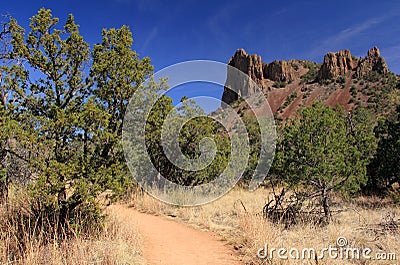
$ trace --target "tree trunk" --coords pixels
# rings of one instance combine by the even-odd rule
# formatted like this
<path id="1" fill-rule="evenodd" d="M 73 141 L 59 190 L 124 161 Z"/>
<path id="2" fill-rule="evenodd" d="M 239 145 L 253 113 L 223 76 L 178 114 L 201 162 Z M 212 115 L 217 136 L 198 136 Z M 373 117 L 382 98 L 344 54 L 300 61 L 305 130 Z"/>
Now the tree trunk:
<path id="1" fill-rule="evenodd" d="M 0 204 L 7 204 L 9 185 L 9 178 L 7 170 L 3 173 L 5 174 L 0 180 Z M 8 152 L 4 149 L 0 151 L 2 155 L 2 157 L 0 157 L 1 165 L 2 168 L 3 166 L 6 170 L 8 166 L 9 165 L 7 165 L 9 161 L 8 156 L 9 158 Z M 7 138 L 7 143 L 9 142 Z"/>
<path id="2" fill-rule="evenodd" d="M 66 191 L 64 187 L 59 193 L 58 196 L 58 204 L 60 208 L 59 216 L 58 220 L 57 235 L 60 239 L 62 239 L 66 236 L 66 232 L 68 221 L 68 208 L 66 198 Z"/>
<path id="3" fill-rule="evenodd" d="M 322 193 L 322 204 L 324 213 L 324 217 L 328 222 L 330 215 L 330 213 L 329 198 L 328 197 L 326 185 L 324 185 Z"/>
<path id="4" fill-rule="evenodd" d="M 8 182 L 6 178 L 4 181 L 0 181 L 0 204 L 5 204 L 7 203 L 8 195 Z"/>

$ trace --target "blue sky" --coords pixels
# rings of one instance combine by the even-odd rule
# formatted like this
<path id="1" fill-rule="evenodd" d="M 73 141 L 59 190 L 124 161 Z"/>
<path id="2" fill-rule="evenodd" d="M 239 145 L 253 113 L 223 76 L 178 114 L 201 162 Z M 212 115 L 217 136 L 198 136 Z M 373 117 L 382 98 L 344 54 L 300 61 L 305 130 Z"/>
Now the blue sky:
<path id="1" fill-rule="evenodd" d="M 227 62 L 237 48 L 245 48 L 247 52 L 261 55 L 265 63 L 277 59 L 305 59 L 321 62 L 325 53 L 347 48 L 356 56 L 364 56 L 371 47 L 378 46 L 392 71 L 400 75 L 400 1 L 395 0 L 391 1 L 307 1 L 206 1 L 114 0 L 80 1 L 76 0 L 62 1 L 31 1 L 14 0 L 1 2 L 0 13 L 8 13 L 15 17 L 22 26 L 27 27 L 30 18 L 40 7 L 51 8 L 54 15 L 65 21 L 69 13 L 73 13 L 87 42 L 93 44 L 101 41 L 101 28 L 119 27 L 124 24 L 130 26 L 135 39 L 134 48 L 141 56 L 147 56 L 151 58 L 156 71 L 172 64 L 192 59 L 206 59 Z M 203 86 L 196 92 L 191 88 L 192 93 L 206 93 L 219 97 L 222 91 L 214 86 Z M 184 93 L 192 95 L 181 88 Z"/>

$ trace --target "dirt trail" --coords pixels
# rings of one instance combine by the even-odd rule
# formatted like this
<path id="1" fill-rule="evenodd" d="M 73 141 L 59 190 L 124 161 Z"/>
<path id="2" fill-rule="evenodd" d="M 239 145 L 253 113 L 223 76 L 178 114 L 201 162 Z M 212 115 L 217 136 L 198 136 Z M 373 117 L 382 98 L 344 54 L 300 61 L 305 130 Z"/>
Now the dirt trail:
<path id="1" fill-rule="evenodd" d="M 114 206 L 114 210 L 118 210 L 119 214 L 129 215 L 129 218 L 123 218 L 126 220 L 131 220 L 132 225 L 136 226 L 143 238 L 143 244 L 142 248 L 144 257 L 149 265 L 155 265 L 159 264 L 166 265 L 198 265 L 205 264 L 210 265 L 241 264 L 230 248 L 214 234 L 210 232 L 199 231 L 172 220 L 157 216 L 141 213 L 134 209 L 123 206 Z"/>

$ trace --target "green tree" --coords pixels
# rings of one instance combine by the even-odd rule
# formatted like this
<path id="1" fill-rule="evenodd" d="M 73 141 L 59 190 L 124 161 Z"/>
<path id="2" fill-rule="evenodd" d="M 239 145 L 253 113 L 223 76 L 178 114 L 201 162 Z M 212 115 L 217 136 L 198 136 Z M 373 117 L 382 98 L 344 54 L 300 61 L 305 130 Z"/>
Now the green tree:
<path id="1" fill-rule="evenodd" d="M 85 81 L 84 67 L 89 61 L 89 46 L 83 39 L 71 14 L 62 29 L 56 29 L 59 19 L 53 17 L 50 10 L 40 9 L 37 14 L 31 18 L 30 31 L 25 38 L 24 29 L 12 20 L 12 55 L 25 62 L 28 66 L 26 70 L 27 78 L 21 81 L 15 92 L 18 103 L 18 112 L 25 113 L 26 118 L 22 123 L 32 123 L 36 132 L 37 140 L 35 144 L 40 146 L 42 156 L 37 156 L 34 163 L 39 169 L 34 191 L 37 196 L 44 197 L 43 201 L 56 204 L 58 225 L 58 231 L 61 235 L 66 231 L 69 217 L 75 208 L 87 200 L 90 193 L 89 185 L 89 178 L 84 177 L 86 171 L 85 166 L 81 161 L 82 155 L 76 143 L 80 135 L 76 132 L 80 130 L 85 131 L 81 123 L 86 98 L 90 93 L 89 86 Z M 56 196 L 56 202 L 52 201 L 51 196 Z M 73 195 L 67 196 L 68 191 Z"/>
<path id="2" fill-rule="evenodd" d="M 11 26 L 14 21 L 11 17 L 6 16 L 4 21 L 0 23 L 1 32 L 0 33 L 0 202 L 7 202 L 8 187 L 11 182 L 23 182 L 28 179 L 27 175 L 31 174 L 32 168 L 28 167 L 27 163 L 36 152 L 31 143 L 35 141 L 34 134 L 30 134 L 34 131 L 32 124 L 28 122 L 22 125 L 21 121 L 25 120 L 27 113 L 19 113 L 15 110 L 18 104 L 15 101 L 14 92 L 20 83 L 27 78 L 26 72 L 18 60 L 12 56 L 11 49 L 12 31 Z"/>
<path id="3" fill-rule="evenodd" d="M 1 21 L 0 26 L 2 29 L 0 32 L 0 59 L 2 64 L 0 70 L 0 203 L 3 203 L 6 199 L 8 195 L 8 189 L 9 179 L 7 171 L 7 157 L 9 154 L 8 142 L 9 140 L 9 132 L 7 129 L 10 123 L 10 113 L 8 110 L 8 104 L 9 90 L 7 87 L 7 78 L 10 74 L 10 70 L 9 67 L 5 66 L 4 62 L 7 58 L 7 51 L 9 47 L 9 43 L 8 42 L 10 38 L 9 33 L 9 26 L 10 20 Z"/>
<path id="4" fill-rule="evenodd" d="M 391 188 L 393 184 L 400 183 L 400 163 L 399 165 L 400 157 L 400 106 L 398 106 L 396 111 L 397 115 L 396 119 L 386 118 L 388 119 L 380 120 L 375 129 L 375 133 L 378 140 L 378 147 L 375 155 L 369 166 L 370 176 L 367 187 L 370 191 L 381 193 L 382 191 L 386 191 Z"/>
<path id="5" fill-rule="evenodd" d="M 192 171 L 178 170 L 175 174 L 175 178 L 177 182 L 187 186 L 192 185 L 198 185 L 206 183 L 213 180 L 221 174 L 227 166 L 230 156 L 230 142 L 226 132 L 219 123 L 215 121 L 211 118 L 206 116 L 205 111 L 192 100 L 184 100 L 180 108 L 178 108 L 178 114 L 185 118 L 186 116 L 201 115 L 201 116 L 190 120 L 186 122 L 180 131 L 179 136 L 179 144 L 182 151 L 185 156 L 190 159 L 199 159 L 202 154 L 202 151 L 199 147 L 202 140 L 206 138 L 212 139 L 215 143 L 216 153 L 210 164 L 204 169 L 193 172 Z M 215 147 L 204 142 L 203 151 L 210 150 Z"/>
<path id="6" fill-rule="evenodd" d="M 0 104 L 0 202 L 7 202 L 8 189 L 10 182 L 24 182 L 30 178 L 26 176 L 32 171 L 27 162 L 33 157 L 32 154 L 34 154 L 36 149 L 31 146 L 31 143 L 35 141 L 34 128 L 28 123 L 21 127 L 21 121 L 24 120 L 25 115 L 15 113 L 15 106 L 11 99 L 12 88 L 20 79 L 21 69 L 17 66 L 8 67 L 2 64 L 0 72 L 0 89 L 2 97 Z"/>
<path id="7" fill-rule="evenodd" d="M 64 25 L 59 29 L 59 19 L 54 17 L 50 11 L 42 8 L 31 19 L 29 32 L 25 34 L 24 29 L 13 19 L 10 23 L 10 30 L 12 35 L 10 57 L 23 64 L 14 65 L 2 90 L 9 89 L 13 98 L 10 110 L 18 125 L 29 132 L 30 137 L 28 150 L 35 155 L 25 162 L 34 170 L 31 175 L 33 181 L 32 194 L 38 200 L 40 207 L 34 210 L 40 215 L 45 211 L 54 215 L 51 220 L 55 222 L 59 236 L 65 235 L 71 225 L 78 225 L 76 217 L 84 211 L 87 216 L 82 221 L 91 226 L 93 221 L 100 220 L 101 215 L 95 198 L 106 189 L 111 189 L 115 192 L 122 192 L 124 187 L 130 184 L 124 160 L 120 141 L 125 110 L 128 100 L 132 94 L 153 69 L 148 58 L 140 59 L 132 47 L 132 35 L 128 28 L 104 30 L 102 43 L 94 46 L 92 53 L 80 33 L 74 18 L 71 14 Z M 19 142 L 20 135 L 14 139 Z"/>
<path id="8" fill-rule="evenodd" d="M 259 125 L 254 115 L 245 113 L 243 116 L 243 121 L 246 126 L 247 132 L 249 139 L 250 150 L 249 157 L 248 165 L 243 175 L 242 181 L 246 184 L 249 182 L 254 172 L 259 161 L 261 148 L 261 133 Z"/>
<path id="9" fill-rule="evenodd" d="M 298 118 L 290 120 L 283 129 L 283 134 L 277 145 L 277 151 L 275 159 L 274 171 L 280 176 L 285 186 L 309 198 L 319 198 L 319 203 L 323 210 L 325 218 L 330 217 L 330 206 L 329 202 L 330 194 L 333 190 L 341 191 L 347 194 L 358 191 L 361 185 L 366 182 L 366 168 L 369 156 L 367 152 L 371 137 L 369 130 L 361 128 L 361 124 L 354 122 L 352 118 L 346 115 L 342 109 L 334 109 L 315 102 L 313 106 L 302 109 Z"/>
<path id="10" fill-rule="evenodd" d="M 157 171 L 166 178 L 170 178 L 173 174 L 173 165 L 168 159 L 165 155 L 161 143 L 161 137 L 162 129 L 164 121 L 169 113 L 173 110 L 172 99 L 164 94 L 152 108 L 148 118 L 146 121 L 146 131 L 145 138 L 146 146 L 152 162 Z M 172 181 L 174 179 L 169 179 Z"/>
<path id="11" fill-rule="evenodd" d="M 206 183 L 214 179 L 220 175 L 226 167 L 229 160 L 230 148 L 230 143 L 228 138 L 224 133 L 218 123 L 207 117 L 203 110 L 193 101 L 186 98 L 182 98 L 181 105 L 175 109 L 172 105 L 172 99 L 163 95 L 151 110 L 146 126 L 146 145 L 153 164 L 160 173 L 167 179 L 175 183 L 187 186 L 192 186 Z M 187 159 L 197 159 L 201 156 L 202 152 L 199 147 L 200 142 L 206 137 L 213 138 L 217 151 L 214 158 L 210 164 L 202 170 L 194 171 L 187 170 L 180 168 L 173 164 L 165 154 L 162 144 L 163 125 L 165 127 L 165 122 L 172 122 L 179 129 L 178 142 L 179 146 L 166 146 L 170 149 L 172 161 L 178 157 L 178 147 Z M 168 128 L 163 136 L 166 142 L 171 142 L 167 139 L 170 139 L 175 136 L 175 131 L 168 131 Z M 173 115 L 172 119 L 166 121 L 167 115 Z M 185 122 L 186 117 L 196 117 Z"/>
<path id="12" fill-rule="evenodd" d="M 128 103 L 131 96 L 153 72 L 153 68 L 148 57 L 140 59 L 138 54 L 132 49 L 133 41 L 132 34 L 127 26 L 123 26 L 119 29 L 114 28 L 102 31 L 102 42 L 94 46 L 92 54 L 93 60 L 93 64 L 91 68 L 90 75 L 95 85 L 92 98 L 96 103 L 101 112 L 106 114 L 106 118 L 103 129 L 99 132 L 95 151 L 96 157 L 92 158 L 91 164 L 97 168 L 103 166 L 102 171 L 109 177 L 109 181 L 115 182 L 115 187 L 120 187 L 120 192 L 123 192 L 131 184 L 129 172 L 126 165 L 121 144 L 122 126 Z"/>

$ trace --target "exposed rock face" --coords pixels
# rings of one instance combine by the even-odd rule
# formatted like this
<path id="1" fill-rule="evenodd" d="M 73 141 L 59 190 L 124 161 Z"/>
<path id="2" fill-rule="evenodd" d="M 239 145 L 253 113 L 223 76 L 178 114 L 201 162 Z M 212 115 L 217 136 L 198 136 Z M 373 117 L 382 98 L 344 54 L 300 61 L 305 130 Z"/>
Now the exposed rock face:
<path id="1" fill-rule="evenodd" d="M 349 50 L 344 50 L 337 52 L 331 52 L 325 55 L 322 66 L 318 69 L 315 63 L 304 61 L 274 61 L 270 63 L 263 63 L 260 56 L 253 54 L 248 54 L 242 49 L 238 49 L 229 61 L 229 65 L 241 71 L 251 78 L 255 82 L 250 82 L 250 79 L 241 77 L 236 74 L 239 71 L 228 71 L 224 91 L 222 97 L 222 101 L 229 104 L 235 101 L 240 97 L 245 97 L 251 95 L 255 92 L 255 83 L 264 93 L 268 93 L 268 100 L 274 107 L 274 111 L 284 104 L 287 97 L 291 95 L 295 92 L 301 94 L 306 93 L 303 101 L 311 102 L 330 92 L 323 89 L 329 85 L 318 81 L 330 79 L 340 76 L 346 76 L 346 86 L 351 83 L 350 77 L 364 77 L 372 72 L 382 74 L 389 72 L 388 67 L 378 48 L 375 47 L 370 50 L 365 58 L 356 58 L 352 56 Z M 332 95 L 329 102 L 333 106 L 338 102 L 343 105 L 352 106 L 348 102 L 351 95 L 347 90 L 344 90 Z M 273 82 L 286 82 L 293 81 L 290 85 L 284 87 L 284 88 L 272 85 Z M 305 78 L 302 78 L 305 74 L 311 74 Z M 308 83 L 302 82 L 313 79 Z M 234 91 L 227 88 L 229 87 L 234 88 Z M 289 110 L 287 115 L 291 115 Z M 311 88 L 312 90 L 306 91 Z"/>
<path id="2" fill-rule="evenodd" d="M 269 79 L 273 81 L 286 81 L 293 80 L 295 77 L 295 71 L 292 66 L 292 65 L 287 62 L 282 60 L 278 61 L 276 60 L 269 64 L 264 64 L 264 78 Z"/>
<path id="3" fill-rule="evenodd" d="M 357 77 L 361 77 L 373 71 L 375 71 L 380 74 L 384 74 L 388 72 L 388 67 L 383 57 L 381 57 L 379 49 L 377 47 L 373 47 L 368 53 L 366 57 L 360 60 L 354 61 L 349 51 L 345 50 L 337 52 L 331 52 L 325 55 L 323 64 L 319 72 L 319 80 L 330 79 L 339 76 L 344 75 L 354 70 Z"/>
<path id="4" fill-rule="evenodd" d="M 261 57 L 255 54 L 247 54 L 244 49 L 238 49 L 233 56 L 229 61 L 228 65 L 232 66 L 238 69 L 249 76 L 259 87 L 261 90 L 263 87 L 263 65 Z M 228 74 L 226 84 L 228 86 L 234 85 L 239 93 L 235 93 L 235 92 L 225 87 L 222 99 L 225 103 L 229 104 L 234 101 L 238 99 L 238 95 L 244 97 L 253 93 L 255 88 L 252 84 L 243 79 L 239 78 L 233 74 L 228 70 Z"/>
<path id="5" fill-rule="evenodd" d="M 249 76 L 257 85 L 260 89 L 264 89 L 264 79 L 269 79 L 273 81 L 287 81 L 295 79 L 295 71 L 290 63 L 286 61 L 273 61 L 272 63 L 268 64 L 263 63 L 261 57 L 255 54 L 247 54 L 244 49 L 238 49 L 229 61 L 228 65 L 233 66 Z M 228 70 L 228 75 L 226 83 L 227 86 L 240 86 L 237 93 L 225 87 L 222 99 L 227 104 L 237 100 L 239 96 L 244 97 L 253 93 L 255 89 L 253 85 L 245 80 L 238 80 L 237 76 L 232 75 Z"/>
<path id="6" fill-rule="evenodd" d="M 344 75 L 352 71 L 355 67 L 356 63 L 353 61 L 352 56 L 349 50 L 343 50 L 338 52 L 330 52 L 324 56 L 324 61 L 318 75 L 319 80 L 330 79 L 339 76 Z"/>
<path id="7" fill-rule="evenodd" d="M 234 55 L 230 60 L 228 64 L 229 65 L 234 67 L 245 73 L 254 81 L 259 85 L 262 85 L 263 77 L 263 65 L 261 57 L 255 54 L 247 54 L 245 50 L 243 49 L 238 49 Z"/>
<path id="8" fill-rule="evenodd" d="M 373 47 L 373 48 L 369 50 L 367 55 L 368 56 L 363 59 L 361 59 L 357 68 L 356 75 L 359 77 L 361 77 L 371 72 L 371 71 L 375 71 L 379 73 L 380 74 L 384 74 L 388 72 L 389 70 L 387 65 L 383 57 L 381 57 L 379 49 L 377 47 Z"/>

